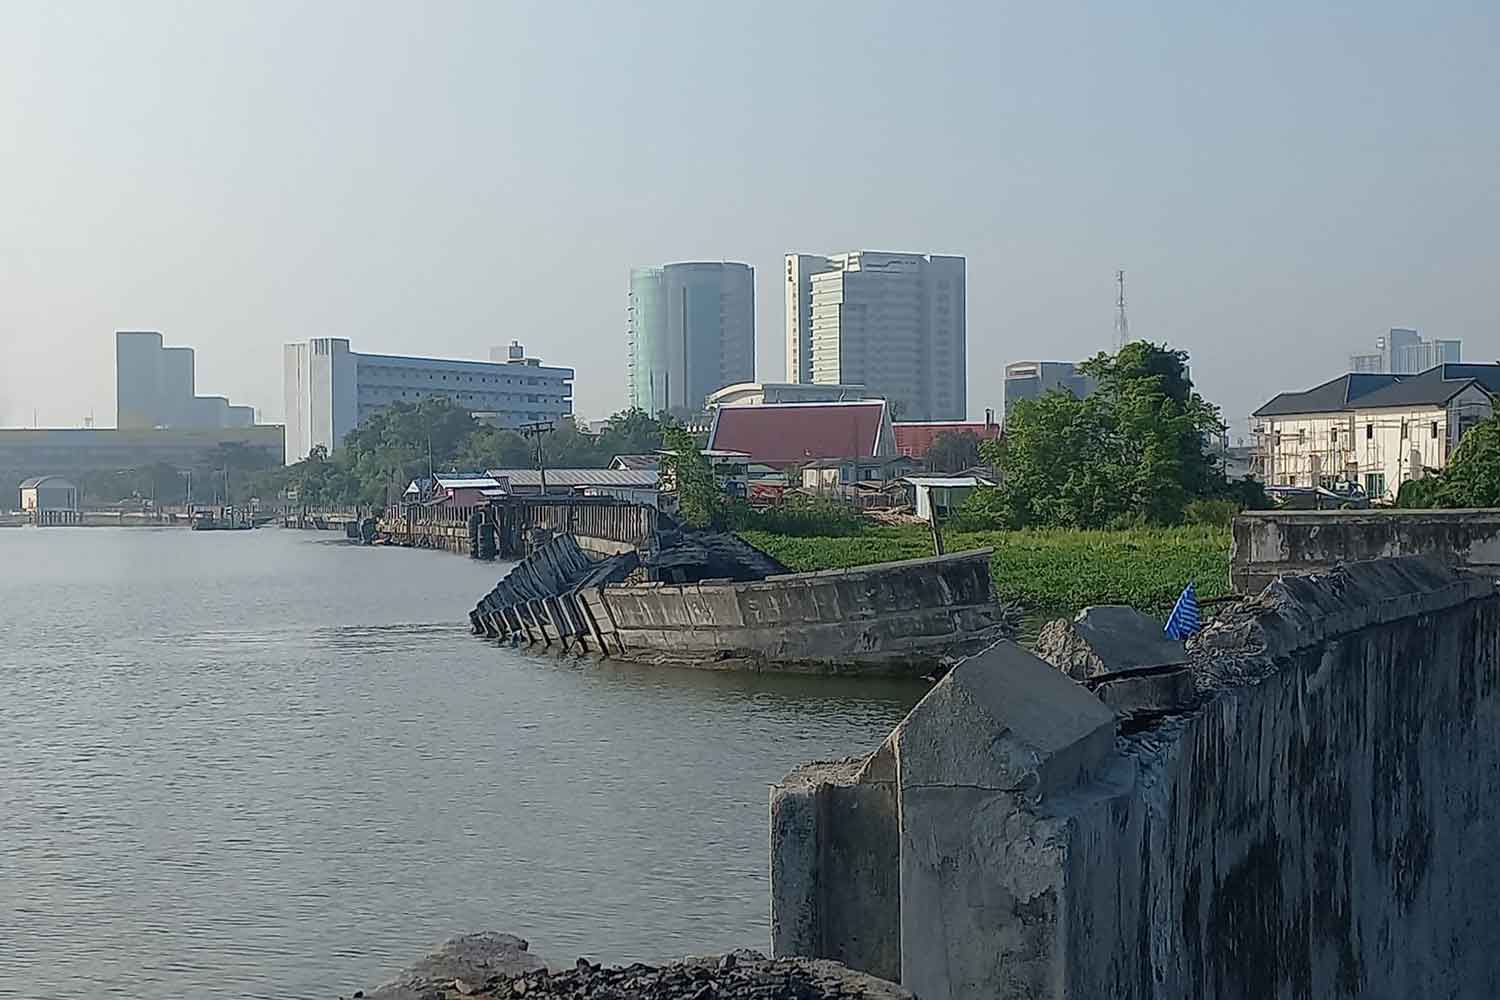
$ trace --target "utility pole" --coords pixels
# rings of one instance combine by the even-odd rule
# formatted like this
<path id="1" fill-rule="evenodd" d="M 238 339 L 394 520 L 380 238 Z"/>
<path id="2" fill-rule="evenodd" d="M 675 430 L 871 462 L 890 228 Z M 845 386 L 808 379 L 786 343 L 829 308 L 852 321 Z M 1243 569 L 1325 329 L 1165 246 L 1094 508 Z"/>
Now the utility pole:
<path id="1" fill-rule="evenodd" d="M 1119 268 L 1116 272 L 1117 294 L 1115 324 L 1115 346 L 1117 352 L 1125 346 L 1129 339 L 1128 322 L 1126 314 L 1125 283 L 1125 271 Z"/>
<path id="2" fill-rule="evenodd" d="M 520 434 L 529 439 L 534 439 L 536 443 L 536 461 L 540 476 L 540 484 L 541 494 L 544 498 L 547 492 L 546 473 L 544 449 L 544 435 L 553 430 L 553 423 L 549 421 L 542 421 L 533 423 L 522 424 L 517 429 Z"/>

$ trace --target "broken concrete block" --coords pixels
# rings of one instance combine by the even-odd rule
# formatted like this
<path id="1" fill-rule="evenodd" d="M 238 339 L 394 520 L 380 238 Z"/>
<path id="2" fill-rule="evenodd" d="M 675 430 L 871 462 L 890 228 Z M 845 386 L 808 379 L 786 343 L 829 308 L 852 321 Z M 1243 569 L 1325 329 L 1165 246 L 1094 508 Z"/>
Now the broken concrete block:
<path id="1" fill-rule="evenodd" d="M 1187 658 L 1183 642 L 1165 637 L 1162 623 L 1130 607 L 1110 605 L 1086 608 L 1073 619 L 1053 621 L 1042 628 L 1035 648 L 1036 654 L 1076 681 L 1083 682 L 1102 674 L 1168 667 L 1184 664 Z"/>

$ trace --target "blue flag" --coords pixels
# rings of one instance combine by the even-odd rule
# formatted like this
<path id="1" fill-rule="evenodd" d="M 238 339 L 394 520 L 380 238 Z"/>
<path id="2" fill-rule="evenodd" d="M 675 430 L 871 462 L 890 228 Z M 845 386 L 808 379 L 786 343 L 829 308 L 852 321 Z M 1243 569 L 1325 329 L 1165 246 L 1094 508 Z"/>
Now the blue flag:
<path id="1" fill-rule="evenodd" d="M 1183 640 L 1200 631 L 1201 627 L 1198 604 L 1193 583 L 1189 583 L 1178 598 L 1164 628 L 1165 633 L 1170 639 Z"/>

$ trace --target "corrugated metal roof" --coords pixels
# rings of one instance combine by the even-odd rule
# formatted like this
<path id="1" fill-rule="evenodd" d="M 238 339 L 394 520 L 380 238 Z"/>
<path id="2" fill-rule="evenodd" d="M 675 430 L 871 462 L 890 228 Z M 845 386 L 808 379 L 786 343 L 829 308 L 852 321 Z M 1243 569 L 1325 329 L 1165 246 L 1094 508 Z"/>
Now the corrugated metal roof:
<path id="1" fill-rule="evenodd" d="M 994 486 L 993 482 L 974 476 L 905 476 L 901 481 L 920 487 L 941 488 L 954 488 L 988 486 Z"/>
<path id="2" fill-rule="evenodd" d="M 61 476 L 53 475 L 43 475 L 45 476 L 32 477 L 25 479 L 20 483 L 18 488 L 23 490 L 35 488 L 51 480 L 56 480 L 59 486 L 65 488 L 73 488 L 75 484 Z"/>
<path id="3" fill-rule="evenodd" d="M 637 488 L 651 488 L 657 486 L 659 474 L 657 470 L 571 469 L 549 469 L 545 470 L 548 488 L 559 487 L 571 488 L 594 486 Z M 502 485 L 508 482 L 512 488 L 541 488 L 541 473 L 534 469 L 491 469 L 487 474 Z"/>

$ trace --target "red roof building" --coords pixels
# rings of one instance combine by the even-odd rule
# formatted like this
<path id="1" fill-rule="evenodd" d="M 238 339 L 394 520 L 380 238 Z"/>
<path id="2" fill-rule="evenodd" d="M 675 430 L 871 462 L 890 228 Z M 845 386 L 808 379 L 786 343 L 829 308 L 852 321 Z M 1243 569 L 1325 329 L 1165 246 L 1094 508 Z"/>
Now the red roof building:
<path id="1" fill-rule="evenodd" d="M 893 425 L 894 439 L 898 455 L 921 459 L 939 435 L 946 433 L 961 433 L 966 431 L 974 433 L 981 442 L 998 439 L 1002 434 L 999 422 L 989 421 L 966 422 L 962 421 L 938 421 L 934 422 L 900 422 Z"/>
<path id="2" fill-rule="evenodd" d="M 891 458 L 897 455 L 887 404 L 883 399 L 841 402 L 720 406 L 715 412 L 707 447 L 748 453 L 751 462 L 783 468 L 798 466 L 818 459 L 839 458 Z"/>

